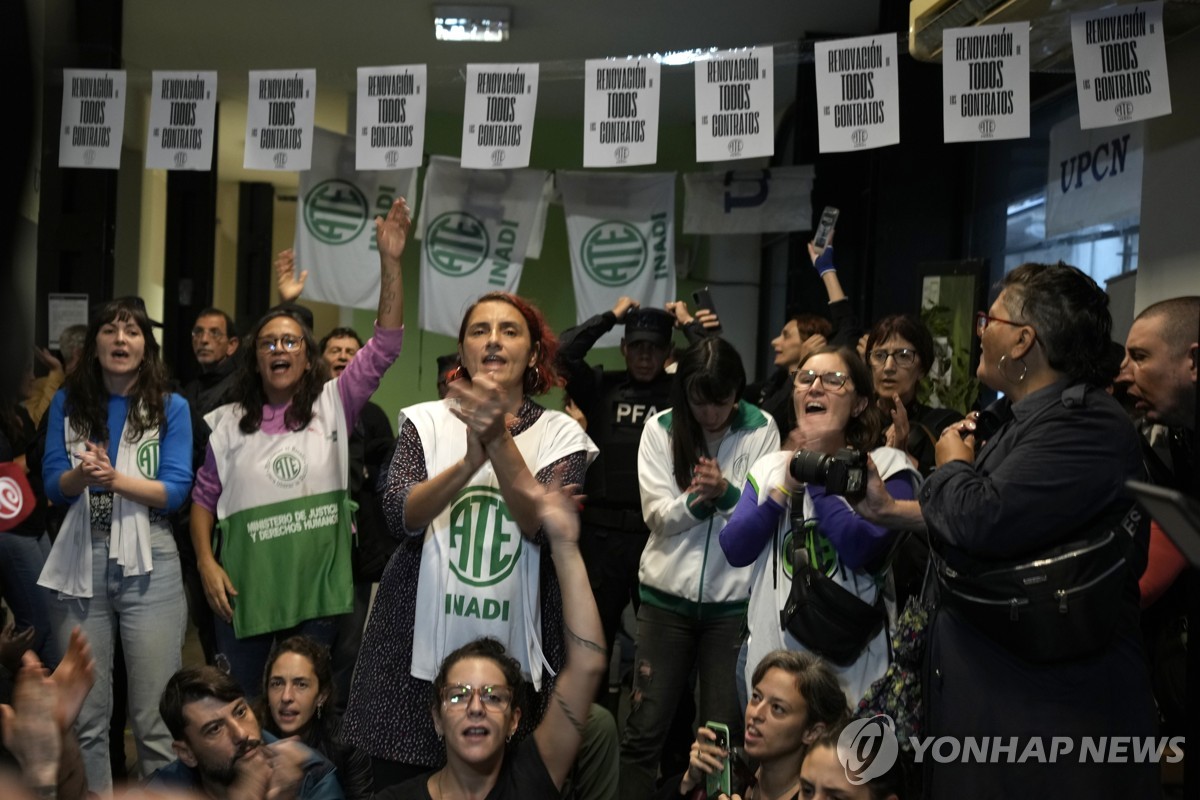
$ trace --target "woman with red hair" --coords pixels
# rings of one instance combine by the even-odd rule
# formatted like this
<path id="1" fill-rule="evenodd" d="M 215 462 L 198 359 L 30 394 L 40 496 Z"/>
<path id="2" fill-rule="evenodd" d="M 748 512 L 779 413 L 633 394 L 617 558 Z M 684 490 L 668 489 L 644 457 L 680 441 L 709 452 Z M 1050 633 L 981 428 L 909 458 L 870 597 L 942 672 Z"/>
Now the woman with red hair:
<path id="1" fill-rule="evenodd" d="M 447 398 L 402 409 L 399 441 L 388 475 L 383 504 L 393 535 L 405 538 L 386 568 L 365 636 L 343 725 L 343 739 L 372 755 L 376 791 L 442 765 L 446 755 L 429 713 L 430 686 L 446 654 L 479 637 L 492 637 L 504 645 L 539 692 L 533 713 L 522 719 L 516 734 L 520 738 L 537 726 L 556 672 L 563 664 L 562 600 L 541 529 L 536 502 L 517 488 L 532 475 L 548 486 L 561 469 L 563 484 L 580 484 L 597 450 L 577 423 L 561 412 L 547 410 L 530 399 L 560 382 L 552 369 L 558 342 L 539 311 L 519 296 L 497 292 L 485 295 L 467 310 L 459 331 L 459 367 L 449 385 Z"/>

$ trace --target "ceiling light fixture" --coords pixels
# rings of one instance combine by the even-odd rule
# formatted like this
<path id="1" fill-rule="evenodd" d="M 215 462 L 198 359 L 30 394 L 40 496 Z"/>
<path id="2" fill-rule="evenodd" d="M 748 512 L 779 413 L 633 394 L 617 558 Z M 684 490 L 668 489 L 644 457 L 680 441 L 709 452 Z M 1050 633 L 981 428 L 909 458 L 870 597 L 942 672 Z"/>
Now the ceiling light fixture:
<path id="1" fill-rule="evenodd" d="M 504 6 L 448 5 L 435 5 L 433 9 L 435 26 L 435 38 L 440 41 L 467 42 L 502 42 L 507 40 L 511 26 L 511 9 Z"/>

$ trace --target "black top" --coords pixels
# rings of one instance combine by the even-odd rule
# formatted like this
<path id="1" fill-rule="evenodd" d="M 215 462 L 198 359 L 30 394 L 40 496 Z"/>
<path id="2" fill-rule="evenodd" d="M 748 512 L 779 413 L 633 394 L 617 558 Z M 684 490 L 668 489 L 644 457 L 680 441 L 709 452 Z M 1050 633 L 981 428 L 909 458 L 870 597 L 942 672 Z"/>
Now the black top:
<path id="1" fill-rule="evenodd" d="M 528 737 L 519 744 L 507 750 L 496 784 L 487 795 L 487 800 L 542 800 L 559 800 L 562 792 L 555 785 L 543 761 L 533 737 Z M 427 784 L 432 773 L 427 773 L 376 793 L 373 800 L 433 800 Z"/>

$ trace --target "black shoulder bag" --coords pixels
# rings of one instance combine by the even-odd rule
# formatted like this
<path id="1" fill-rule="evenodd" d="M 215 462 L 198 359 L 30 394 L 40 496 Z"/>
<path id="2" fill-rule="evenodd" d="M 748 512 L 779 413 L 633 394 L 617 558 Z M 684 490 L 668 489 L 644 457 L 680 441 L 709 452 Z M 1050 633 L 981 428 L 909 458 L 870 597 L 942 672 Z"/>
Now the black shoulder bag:
<path id="1" fill-rule="evenodd" d="M 803 508 L 801 499 L 796 498 L 791 513 L 793 576 L 791 590 L 787 601 L 780 613 L 781 626 L 810 651 L 839 666 L 849 666 L 855 662 L 869 643 L 878 635 L 886 621 L 881 590 L 877 595 L 876 603 L 868 604 L 811 565 L 804 544 Z"/>
<path id="2" fill-rule="evenodd" d="M 935 546 L 932 555 L 945 606 L 1018 657 L 1033 663 L 1053 663 L 1084 658 L 1104 650 L 1113 638 L 1120 613 L 1123 587 L 1128 571 L 1127 558 L 1140 526 L 1149 524 L 1135 503 L 1127 506 L 1122 502 L 1103 511 L 1080 531 L 1083 537 L 1019 561 L 963 571 L 951 567 Z"/>

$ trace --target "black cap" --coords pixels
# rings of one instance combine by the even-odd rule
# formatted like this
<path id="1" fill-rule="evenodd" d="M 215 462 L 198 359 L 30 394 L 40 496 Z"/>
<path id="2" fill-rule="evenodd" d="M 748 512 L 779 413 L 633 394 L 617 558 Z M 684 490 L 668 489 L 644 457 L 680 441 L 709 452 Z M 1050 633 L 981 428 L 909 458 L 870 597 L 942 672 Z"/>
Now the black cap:
<path id="1" fill-rule="evenodd" d="M 624 341 L 628 344 L 640 341 L 650 341 L 664 346 L 670 344 L 676 318 L 667 311 L 655 308 L 639 308 L 628 309 L 624 317 L 625 330 Z"/>

